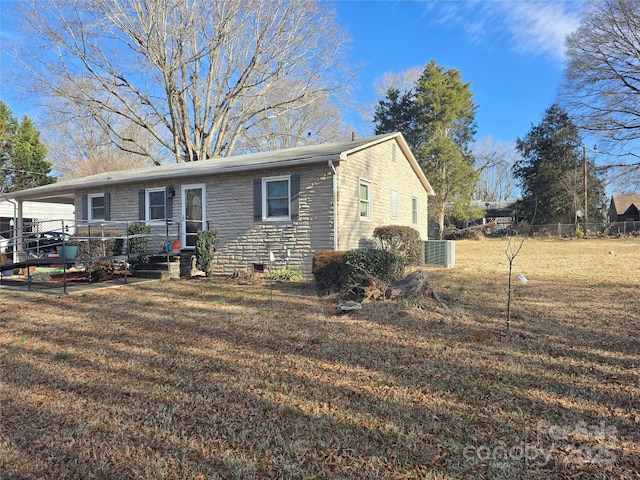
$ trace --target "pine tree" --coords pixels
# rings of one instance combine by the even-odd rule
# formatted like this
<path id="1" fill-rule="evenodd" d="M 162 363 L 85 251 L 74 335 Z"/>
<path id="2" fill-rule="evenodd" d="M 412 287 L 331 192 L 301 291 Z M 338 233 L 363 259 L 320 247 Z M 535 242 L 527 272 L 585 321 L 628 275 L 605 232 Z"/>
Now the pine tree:
<path id="1" fill-rule="evenodd" d="M 521 217 L 530 220 L 535 213 L 537 223 L 577 223 L 577 211 L 582 208 L 584 195 L 583 180 L 583 155 L 582 142 L 578 128 L 573 122 L 566 111 L 559 104 L 553 104 L 547 109 L 541 122 L 531 128 L 525 137 L 516 141 L 516 148 L 523 157 L 514 165 L 514 176 L 521 181 L 522 199 L 517 203 Z M 598 214 L 598 208 L 602 203 L 604 192 L 602 179 L 597 176 L 595 168 L 592 163 L 589 167 L 588 182 L 589 215 L 594 220 Z"/>
<path id="2" fill-rule="evenodd" d="M 10 109 L 4 102 L 0 101 L 0 182 L 5 192 L 9 192 L 52 183 L 57 180 L 53 177 L 49 176 L 52 166 L 50 162 L 46 160 L 47 151 L 40 139 L 40 134 L 28 117 L 24 116 L 20 122 L 14 117 Z"/>
<path id="3" fill-rule="evenodd" d="M 401 130 L 436 193 L 436 197 L 432 203 L 441 237 L 444 233 L 445 215 L 460 219 L 467 219 L 473 215 L 470 204 L 471 196 L 479 178 L 473 167 L 474 159 L 470 151 L 470 145 L 475 134 L 475 114 L 476 106 L 473 101 L 469 83 L 462 82 L 461 73 L 454 69 L 446 70 L 432 60 L 425 68 L 414 89 L 409 92 L 401 93 L 392 88 L 377 106 L 374 122 L 377 135 Z"/>

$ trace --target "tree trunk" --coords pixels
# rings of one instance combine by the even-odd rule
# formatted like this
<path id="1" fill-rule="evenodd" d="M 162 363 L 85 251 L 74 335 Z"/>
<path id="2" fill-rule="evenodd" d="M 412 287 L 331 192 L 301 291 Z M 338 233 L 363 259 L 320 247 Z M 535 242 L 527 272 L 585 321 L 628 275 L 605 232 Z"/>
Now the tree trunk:
<path id="1" fill-rule="evenodd" d="M 409 300 L 421 300 L 431 296 L 431 291 L 427 274 L 422 270 L 416 270 L 407 276 L 399 280 L 393 284 L 394 297 Z"/>

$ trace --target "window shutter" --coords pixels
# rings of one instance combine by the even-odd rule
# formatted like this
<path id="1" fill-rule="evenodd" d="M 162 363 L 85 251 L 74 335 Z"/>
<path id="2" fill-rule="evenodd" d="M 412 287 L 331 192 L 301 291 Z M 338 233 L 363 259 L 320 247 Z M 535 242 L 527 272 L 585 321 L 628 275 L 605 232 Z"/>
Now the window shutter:
<path id="1" fill-rule="evenodd" d="M 104 217 L 105 221 L 109 221 L 111 219 L 110 216 L 110 193 L 105 191 L 104 196 Z"/>
<path id="2" fill-rule="evenodd" d="M 173 199 L 172 195 L 169 194 L 170 190 L 173 190 L 173 187 L 166 187 L 165 192 L 165 210 L 166 208 L 165 215 L 167 220 L 171 220 L 172 218 L 172 205 Z"/>
<path id="3" fill-rule="evenodd" d="M 254 178 L 253 181 L 253 201 L 254 221 L 262 221 L 262 178 Z"/>
<path id="4" fill-rule="evenodd" d="M 295 174 L 290 176 L 290 188 L 291 200 L 290 211 L 292 220 L 297 220 L 299 217 L 299 203 L 300 181 L 300 176 L 297 174 Z"/>
<path id="5" fill-rule="evenodd" d="M 82 220 L 88 220 L 88 207 L 89 209 L 88 202 L 88 195 L 84 194 L 86 195 L 82 195 L 82 203 L 81 207 L 82 211 Z"/>
<path id="6" fill-rule="evenodd" d="M 145 194 L 145 190 L 143 189 L 139 189 L 138 194 L 139 210 L 139 214 L 138 216 L 140 221 L 142 221 L 146 220 Z"/>

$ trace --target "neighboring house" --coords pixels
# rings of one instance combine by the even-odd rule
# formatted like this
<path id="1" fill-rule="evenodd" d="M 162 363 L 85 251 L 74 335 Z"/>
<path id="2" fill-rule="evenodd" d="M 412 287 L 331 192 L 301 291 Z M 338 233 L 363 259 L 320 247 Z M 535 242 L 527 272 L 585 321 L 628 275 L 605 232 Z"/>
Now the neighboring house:
<path id="1" fill-rule="evenodd" d="M 640 194 L 613 194 L 611 200 L 608 217 L 610 222 L 627 222 L 640 221 Z"/>
<path id="2" fill-rule="evenodd" d="M 487 202 L 477 200 L 472 201 L 472 206 L 484 211 L 484 217 L 475 220 L 477 224 L 486 224 L 494 221 L 500 229 L 506 229 L 514 223 L 516 219 L 516 203 L 507 201 Z"/>
<path id="3" fill-rule="evenodd" d="M 22 209 L 22 220 L 26 231 L 31 231 L 31 224 L 35 224 L 47 230 L 60 230 L 65 222 L 71 225 L 75 219 L 74 205 L 54 203 L 23 202 Z M 17 222 L 18 205 L 10 193 L 0 200 L 0 235 L 6 238 L 12 238 L 15 234 L 15 226 Z"/>
<path id="4" fill-rule="evenodd" d="M 57 202 L 76 205 L 76 220 L 105 224 L 109 221 L 144 221 L 161 230 L 169 218 L 180 226 L 182 252 L 189 255 L 194 248 L 198 230 L 214 229 L 219 232 L 216 273 L 231 273 L 236 269 L 247 271 L 281 267 L 299 268 L 309 276 L 314 252 L 329 249 L 344 250 L 366 246 L 376 227 L 391 224 L 412 226 L 418 230 L 423 240 L 427 240 L 427 219 L 428 197 L 435 194 L 401 134 L 397 133 L 297 148 L 100 174 L 20 191 L 14 194 L 17 201 Z"/>

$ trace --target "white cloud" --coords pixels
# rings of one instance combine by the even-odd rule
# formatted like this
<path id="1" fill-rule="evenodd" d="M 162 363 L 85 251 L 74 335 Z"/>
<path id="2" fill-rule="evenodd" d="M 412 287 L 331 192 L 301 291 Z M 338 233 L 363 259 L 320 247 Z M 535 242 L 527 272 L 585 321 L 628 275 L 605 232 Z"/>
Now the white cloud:
<path id="1" fill-rule="evenodd" d="M 556 61 L 564 59 L 564 38 L 579 26 L 580 12 L 583 5 L 581 1 L 554 1 L 508 0 L 502 1 L 472 0 L 460 2 L 435 2 L 427 4 L 431 18 L 437 17 L 437 23 L 457 29 L 462 28 L 470 42 L 480 45 L 494 45 L 506 43 L 509 49 L 516 54 L 546 56 Z"/>
<path id="2" fill-rule="evenodd" d="M 510 2 L 503 4 L 511 7 L 507 12 L 507 25 L 514 42 L 513 48 L 515 52 L 549 55 L 557 59 L 564 59 L 565 36 L 579 27 L 579 11 L 570 8 L 570 2 L 555 2 L 551 3 L 539 2 Z"/>

